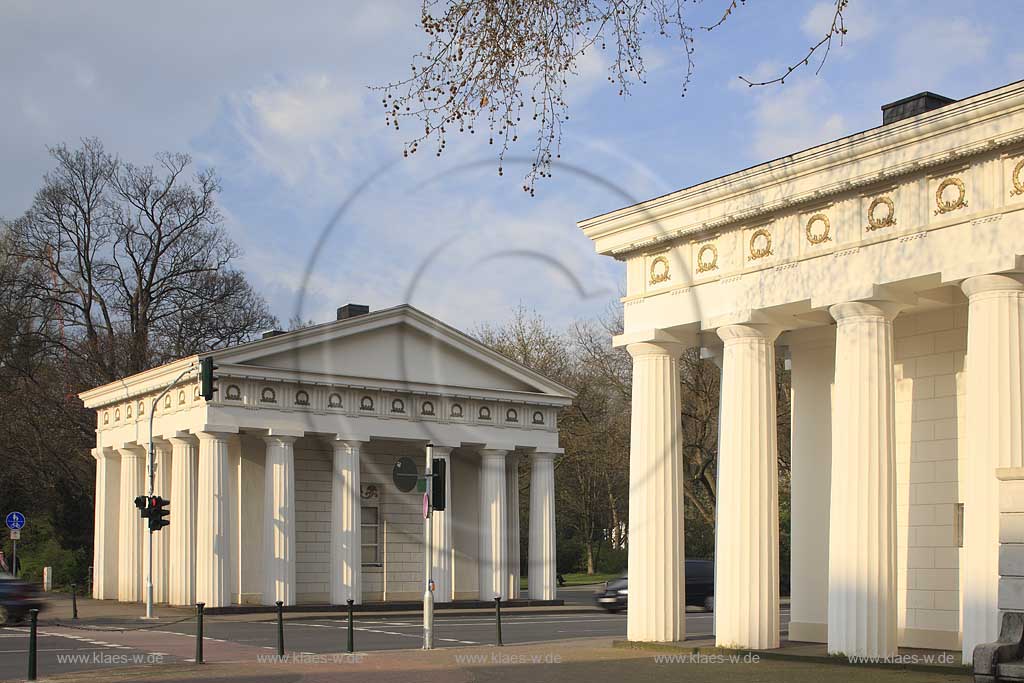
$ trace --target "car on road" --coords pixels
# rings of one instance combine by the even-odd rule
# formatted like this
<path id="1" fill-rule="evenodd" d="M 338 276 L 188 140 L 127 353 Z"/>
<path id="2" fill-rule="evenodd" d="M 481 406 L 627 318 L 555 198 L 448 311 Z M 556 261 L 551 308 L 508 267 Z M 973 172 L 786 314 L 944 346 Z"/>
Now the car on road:
<path id="1" fill-rule="evenodd" d="M 24 620 L 30 609 L 43 609 L 45 604 L 37 587 L 33 584 L 16 578 L 10 574 L 0 573 L 0 624 L 11 623 L 17 623 Z"/>
<path id="2" fill-rule="evenodd" d="M 699 606 L 709 611 L 714 611 L 714 564 L 712 560 L 688 559 L 685 563 L 685 577 L 686 581 L 685 596 L 687 605 Z M 626 609 L 628 600 L 628 580 L 626 575 L 618 579 L 607 582 L 595 593 L 595 601 L 597 605 L 613 613 Z"/>

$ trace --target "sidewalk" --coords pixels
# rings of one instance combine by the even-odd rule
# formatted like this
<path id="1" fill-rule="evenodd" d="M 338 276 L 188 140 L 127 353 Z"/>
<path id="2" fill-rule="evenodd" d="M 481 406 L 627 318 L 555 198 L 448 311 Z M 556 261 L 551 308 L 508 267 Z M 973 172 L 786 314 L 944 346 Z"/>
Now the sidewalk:
<path id="1" fill-rule="evenodd" d="M 201 665 L 164 665 L 145 668 L 94 671 L 54 676 L 49 680 L 93 682 L 150 681 L 156 683 L 175 681 L 261 682 L 278 683 L 355 680 L 365 683 L 468 683 L 485 680 L 489 683 L 557 683 L 578 681 L 582 683 L 649 683 L 677 680 L 699 683 L 724 683 L 755 680 L 766 683 L 814 683 L 831 678 L 856 683 L 904 683 L 969 682 L 968 674 L 940 669 L 925 672 L 899 669 L 761 658 L 748 661 L 701 662 L 670 658 L 647 650 L 615 648 L 609 639 L 582 639 L 578 640 L 500 647 L 444 648 L 426 652 L 419 650 L 397 650 L 350 655 L 294 655 L 282 661 L 246 662 Z"/>

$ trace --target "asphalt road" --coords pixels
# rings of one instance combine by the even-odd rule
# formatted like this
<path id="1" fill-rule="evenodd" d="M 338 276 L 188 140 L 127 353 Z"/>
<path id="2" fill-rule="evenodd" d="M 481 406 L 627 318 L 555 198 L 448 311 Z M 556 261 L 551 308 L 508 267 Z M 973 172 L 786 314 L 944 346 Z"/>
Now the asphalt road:
<path id="1" fill-rule="evenodd" d="M 146 624 L 145 630 L 109 631 L 74 629 L 63 626 L 40 626 L 38 633 L 38 669 L 41 679 L 50 674 L 89 669 L 193 661 L 195 654 L 194 619 L 177 623 Z M 502 640 L 506 644 L 555 641 L 585 637 L 625 637 L 627 616 L 596 611 L 578 614 L 556 614 L 541 612 L 502 615 Z M 205 620 L 204 658 L 210 662 L 255 661 L 276 654 L 277 621 L 209 616 Z M 374 616 L 357 617 L 354 636 L 356 652 L 420 648 L 423 626 L 418 616 Z M 291 654 L 314 655 L 345 652 L 348 627 L 344 619 L 332 617 L 289 619 L 284 622 L 285 649 Z M 445 616 L 442 611 L 435 620 L 435 648 L 494 644 L 497 636 L 493 613 Z M 0 627 L 0 680 L 24 679 L 27 669 L 28 631 L 23 627 Z M 690 611 L 687 616 L 687 634 L 695 637 L 712 635 L 713 622 L 711 613 Z M 568 604 L 589 604 L 592 587 L 559 591 Z M 788 609 L 782 611 L 783 628 L 788 622 Z"/>

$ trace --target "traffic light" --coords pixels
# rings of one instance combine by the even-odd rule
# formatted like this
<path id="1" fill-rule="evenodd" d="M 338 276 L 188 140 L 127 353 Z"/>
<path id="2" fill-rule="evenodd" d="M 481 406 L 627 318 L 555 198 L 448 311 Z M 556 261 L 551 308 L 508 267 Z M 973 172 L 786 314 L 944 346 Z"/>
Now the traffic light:
<path id="1" fill-rule="evenodd" d="M 207 357 L 200 360 L 200 382 L 201 386 L 200 391 L 201 396 L 207 401 L 211 401 L 215 392 L 219 390 L 213 384 L 219 379 L 213 374 L 217 367 L 213 363 L 213 357 Z"/>
<path id="2" fill-rule="evenodd" d="M 140 517 L 145 519 L 150 517 L 151 511 L 149 504 L 149 498 L 146 496 L 137 496 L 134 500 L 134 504 L 140 511 Z"/>
<path id="3" fill-rule="evenodd" d="M 157 531 L 170 524 L 169 520 L 163 519 L 170 514 L 169 510 L 164 508 L 169 505 L 169 501 L 159 496 L 153 496 L 149 498 L 149 531 Z"/>
<path id="4" fill-rule="evenodd" d="M 432 479 L 431 506 L 433 510 L 444 511 L 446 507 L 446 460 L 442 458 L 434 458 L 432 461 Z"/>

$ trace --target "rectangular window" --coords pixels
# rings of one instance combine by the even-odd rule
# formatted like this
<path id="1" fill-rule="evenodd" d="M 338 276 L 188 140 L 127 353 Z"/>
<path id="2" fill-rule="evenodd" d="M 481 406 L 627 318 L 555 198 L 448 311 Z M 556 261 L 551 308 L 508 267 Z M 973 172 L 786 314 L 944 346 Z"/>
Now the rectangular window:
<path id="1" fill-rule="evenodd" d="M 382 561 L 380 538 L 380 523 L 379 506 L 361 506 L 361 561 L 363 565 L 380 566 Z"/>

